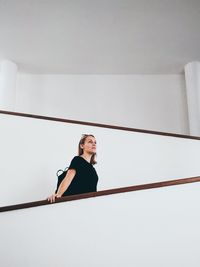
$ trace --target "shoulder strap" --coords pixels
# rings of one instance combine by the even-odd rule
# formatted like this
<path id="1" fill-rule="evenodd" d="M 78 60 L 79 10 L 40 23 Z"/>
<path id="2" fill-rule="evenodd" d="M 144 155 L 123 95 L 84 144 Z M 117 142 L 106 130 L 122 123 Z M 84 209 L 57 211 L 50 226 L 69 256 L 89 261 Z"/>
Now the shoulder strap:
<path id="1" fill-rule="evenodd" d="M 64 170 L 60 169 L 56 172 L 57 177 L 61 175 L 63 172 L 67 171 L 68 167 L 67 166 Z"/>

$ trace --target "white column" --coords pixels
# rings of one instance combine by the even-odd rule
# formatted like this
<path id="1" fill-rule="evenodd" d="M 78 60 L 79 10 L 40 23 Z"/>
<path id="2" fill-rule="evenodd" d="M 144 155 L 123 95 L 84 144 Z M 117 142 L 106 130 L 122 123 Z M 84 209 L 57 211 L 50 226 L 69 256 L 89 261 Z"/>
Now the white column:
<path id="1" fill-rule="evenodd" d="M 14 110 L 15 101 L 16 91 L 16 87 L 17 69 L 17 65 L 13 62 L 8 60 L 4 60 L 1 62 L 0 81 L 0 109 L 5 110 L 10 110 L 10 111 Z"/>
<path id="2" fill-rule="evenodd" d="M 185 65 L 185 70 L 186 90 L 188 109 L 189 124 L 190 130 L 190 135 L 200 136 L 200 62 L 192 62 Z"/>

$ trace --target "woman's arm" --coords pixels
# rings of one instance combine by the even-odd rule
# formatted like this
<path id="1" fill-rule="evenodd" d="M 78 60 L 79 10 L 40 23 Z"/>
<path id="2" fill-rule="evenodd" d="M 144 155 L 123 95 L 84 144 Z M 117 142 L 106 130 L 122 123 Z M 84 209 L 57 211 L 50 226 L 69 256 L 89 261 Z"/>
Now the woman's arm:
<path id="1" fill-rule="evenodd" d="M 60 198 L 67 189 L 71 183 L 76 173 L 76 170 L 74 169 L 69 169 L 67 172 L 66 176 L 65 177 L 61 183 L 58 189 L 56 194 L 54 194 L 47 198 L 51 203 L 56 201 L 55 200 L 56 198 Z"/>

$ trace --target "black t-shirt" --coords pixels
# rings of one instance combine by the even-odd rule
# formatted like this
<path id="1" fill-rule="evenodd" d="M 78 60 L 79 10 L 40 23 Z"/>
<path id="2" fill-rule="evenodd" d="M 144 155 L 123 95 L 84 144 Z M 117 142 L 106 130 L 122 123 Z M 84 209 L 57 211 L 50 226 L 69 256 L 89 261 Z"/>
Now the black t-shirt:
<path id="1" fill-rule="evenodd" d="M 73 179 L 67 190 L 64 192 L 63 196 L 86 193 L 91 192 L 96 192 L 97 188 L 98 176 L 95 169 L 92 164 L 88 162 L 83 158 L 79 156 L 75 156 L 72 160 L 68 169 L 74 169 L 76 170 L 76 174 Z"/>

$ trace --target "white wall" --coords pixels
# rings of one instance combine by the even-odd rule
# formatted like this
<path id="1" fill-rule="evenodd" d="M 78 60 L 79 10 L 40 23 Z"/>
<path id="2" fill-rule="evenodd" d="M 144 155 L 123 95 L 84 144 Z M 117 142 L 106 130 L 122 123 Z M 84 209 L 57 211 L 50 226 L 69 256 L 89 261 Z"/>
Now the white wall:
<path id="1" fill-rule="evenodd" d="M 185 84 L 184 75 L 41 75 L 19 74 L 17 82 L 17 95 L 15 109 L 17 111 L 71 119 L 87 121 L 138 128 L 176 133 L 188 134 L 188 123 Z"/>
<path id="2" fill-rule="evenodd" d="M 200 183 L 183 185 L 105 196 L 27 209 L 2 213 L 0 215 L 0 234 L 1 238 L 0 261 L 0 267 L 52 267 L 57 266 L 68 267 L 138 267 L 200 267 L 200 261 L 199 247 L 200 233 L 199 229 L 200 221 L 199 205 L 200 201 Z"/>
<path id="3" fill-rule="evenodd" d="M 114 188 L 182 178 L 186 178 L 200 175 L 200 166 L 199 162 L 200 154 L 200 141 L 196 140 L 171 137 L 147 134 L 102 128 L 42 120 L 0 114 L 0 174 L 0 206 L 44 199 L 55 190 L 56 180 L 56 171 L 61 168 L 68 166 L 73 156 L 77 155 L 77 146 L 82 133 L 91 133 L 95 135 L 97 142 L 98 163 L 96 167 L 99 177 L 98 190 Z"/>

